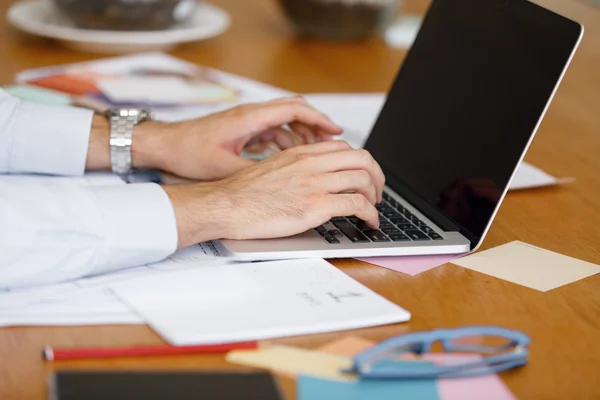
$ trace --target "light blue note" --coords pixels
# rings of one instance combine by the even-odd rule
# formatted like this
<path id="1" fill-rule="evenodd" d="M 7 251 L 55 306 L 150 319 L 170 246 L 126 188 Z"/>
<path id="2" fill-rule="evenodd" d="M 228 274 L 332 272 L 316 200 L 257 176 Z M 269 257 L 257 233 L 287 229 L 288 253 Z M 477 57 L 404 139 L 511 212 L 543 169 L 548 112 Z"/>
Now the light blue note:
<path id="1" fill-rule="evenodd" d="M 68 95 L 57 91 L 26 85 L 14 85 L 1 88 L 11 95 L 20 99 L 44 104 L 57 105 L 71 105 L 71 97 Z"/>
<path id="2" fill-rule="evenodd" d="M 438 400 L 439 398 L 436 381 L 427 379 L 415 380 L 361 380 L 353 382 L 347 382 L 323 379 L 302 374 L 298 379 L 297 390 L 297 400 L 331 400 L 335 399 L 352 400 L 400 400 L 404 399 L 415 400 Z M 394 363 L 403 369 L 412 364 L 412 368 L 427 368 L 430 363 L 408 361 Z"/>

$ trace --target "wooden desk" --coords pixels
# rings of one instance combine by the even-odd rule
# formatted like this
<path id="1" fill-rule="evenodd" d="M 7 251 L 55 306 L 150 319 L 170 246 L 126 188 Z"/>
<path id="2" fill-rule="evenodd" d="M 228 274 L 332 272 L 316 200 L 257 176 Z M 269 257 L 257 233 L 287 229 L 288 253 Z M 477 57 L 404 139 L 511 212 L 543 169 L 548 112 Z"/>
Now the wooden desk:
<path id="1" fill-rule="evenodd" d="M 600 386 L 597 382 L 600 365 L 600 274 L 544 294 L 448 264 L 415 277 L 411 277 L 351 260 L 334 262 L 352 277 L 411 311 L 415 317 L 407 324 L 356 331 L 365 338 L 380 339 L 406 331 L 473 324 L 493 324 L 523 330 L 532 336 L 531 360 L 527 368 L 502 374 L 503 379 L 518 397 L 526 399 L 600 399 Z M 600 264 L 600 99 L 600 9 L 576 0 L 542 0 L 545 5 L 585 24 L 587 33 L 526 159 L 556 176 L 575 176 L 577 182 L 559 187 L 508 194 L 483 248 L 499 245 L 517 239 L 592 262 Z M 404 56 L 404 51 L 390 49 L 377 39 L 360 43 L 330 43 L 296 39 L 271 0 L 219 0 L 214 2 L 232 11 L 234 22 L 232 28 L 222 36 L 206 42 L 187 45 L 172 52 L 178 57 L 246 76 L 299 92 L 382 91 L 387 89 Z M 99 346 L 157 344 L 162 340 L 146 326 L 104 326 L 96 327 L 0 328 L 0 399 L 43 399 L 46 395 L 46 376 L 55 367 L 83 368 L 204 369 L 240 368 L 226 364 L 221 356 L 214 356 L 73 362 L 52 365 L 41 362 L 40 351 L 44 345 L 67 346 Z M 46 41 L 22 37 L 0 22 L 0 84 L 10 83 L 13 75 L 22 69 L 91 59 L 101 56 L 73 52 Z M 285 339 L 276 342 L 312 348 L 342 335 L 329 334 Z M 407 11 L 423 13 L 427 5 L 425 0 L 408 0 Z M 289 399 L 293 396 L 293 381 L 284 381 Z M 0 12 L 4 13 L 10 1 L 0 0 Z"/>

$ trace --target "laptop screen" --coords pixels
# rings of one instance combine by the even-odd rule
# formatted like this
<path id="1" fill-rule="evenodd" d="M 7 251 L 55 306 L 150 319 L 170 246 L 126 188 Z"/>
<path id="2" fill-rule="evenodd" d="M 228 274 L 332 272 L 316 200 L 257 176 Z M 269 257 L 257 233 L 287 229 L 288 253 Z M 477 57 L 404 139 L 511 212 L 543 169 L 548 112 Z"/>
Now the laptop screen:
<path id="1" fill-rule="evenodd" d="M 425 204 L 442 212 L 478 240 L 482 237 L 498 206 L 504 191 L 567 64 L 581 33 L 581 25 L 524 0 L 434 0 L 420 31 L 389 93 L 387 101 L 365 146 L 380 163 L 390 180 L 402 183 Z"/>

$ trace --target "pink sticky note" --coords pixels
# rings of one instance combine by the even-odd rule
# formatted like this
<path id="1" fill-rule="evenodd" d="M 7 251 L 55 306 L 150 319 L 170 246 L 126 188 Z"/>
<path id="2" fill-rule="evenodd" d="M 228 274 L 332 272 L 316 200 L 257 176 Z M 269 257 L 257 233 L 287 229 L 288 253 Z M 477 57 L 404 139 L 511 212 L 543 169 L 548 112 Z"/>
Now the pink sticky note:
<path id="1" fill-rule="evenodd" d="M 465 254 L 457 254 L 449 255 L 414 256 L 381 257 L 356 258 L 361 261 L 362 261 L 413 276 L 449 262 L 464 255 Z"/>
<path id="2" fill-rule="evenodd" d="M 516 398 L 496 374 L 490 374 L 476 377 L 439 379 L 437 383 L 441 400 L 479 400 L 483 399 L 490 400 L 516 400 Z M 477 360 L 480 356 L 475 355 L 431 353 L 423 356 L 424 359 L 430 361 L 441 364 L 452 364 L 454 363 Z"/>

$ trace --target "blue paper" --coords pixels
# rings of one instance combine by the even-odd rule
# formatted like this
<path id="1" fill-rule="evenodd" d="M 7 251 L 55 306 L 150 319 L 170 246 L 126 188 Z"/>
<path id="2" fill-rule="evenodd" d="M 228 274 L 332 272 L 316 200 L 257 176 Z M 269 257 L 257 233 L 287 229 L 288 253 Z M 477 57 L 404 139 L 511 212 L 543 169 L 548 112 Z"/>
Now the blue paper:
<path id="1" fill-rule="evenodd" d="M 404 399 L 415 400 L 439 400 L 437 386 L 435 380 L 367 380 L 347 382 L 342 381 L 328 380 L 310 376 L 301 375 L 298 379 L 297 390 L 297 400 L 334 400 L 338 399 L 342 400 L 400 400 Z"/>

